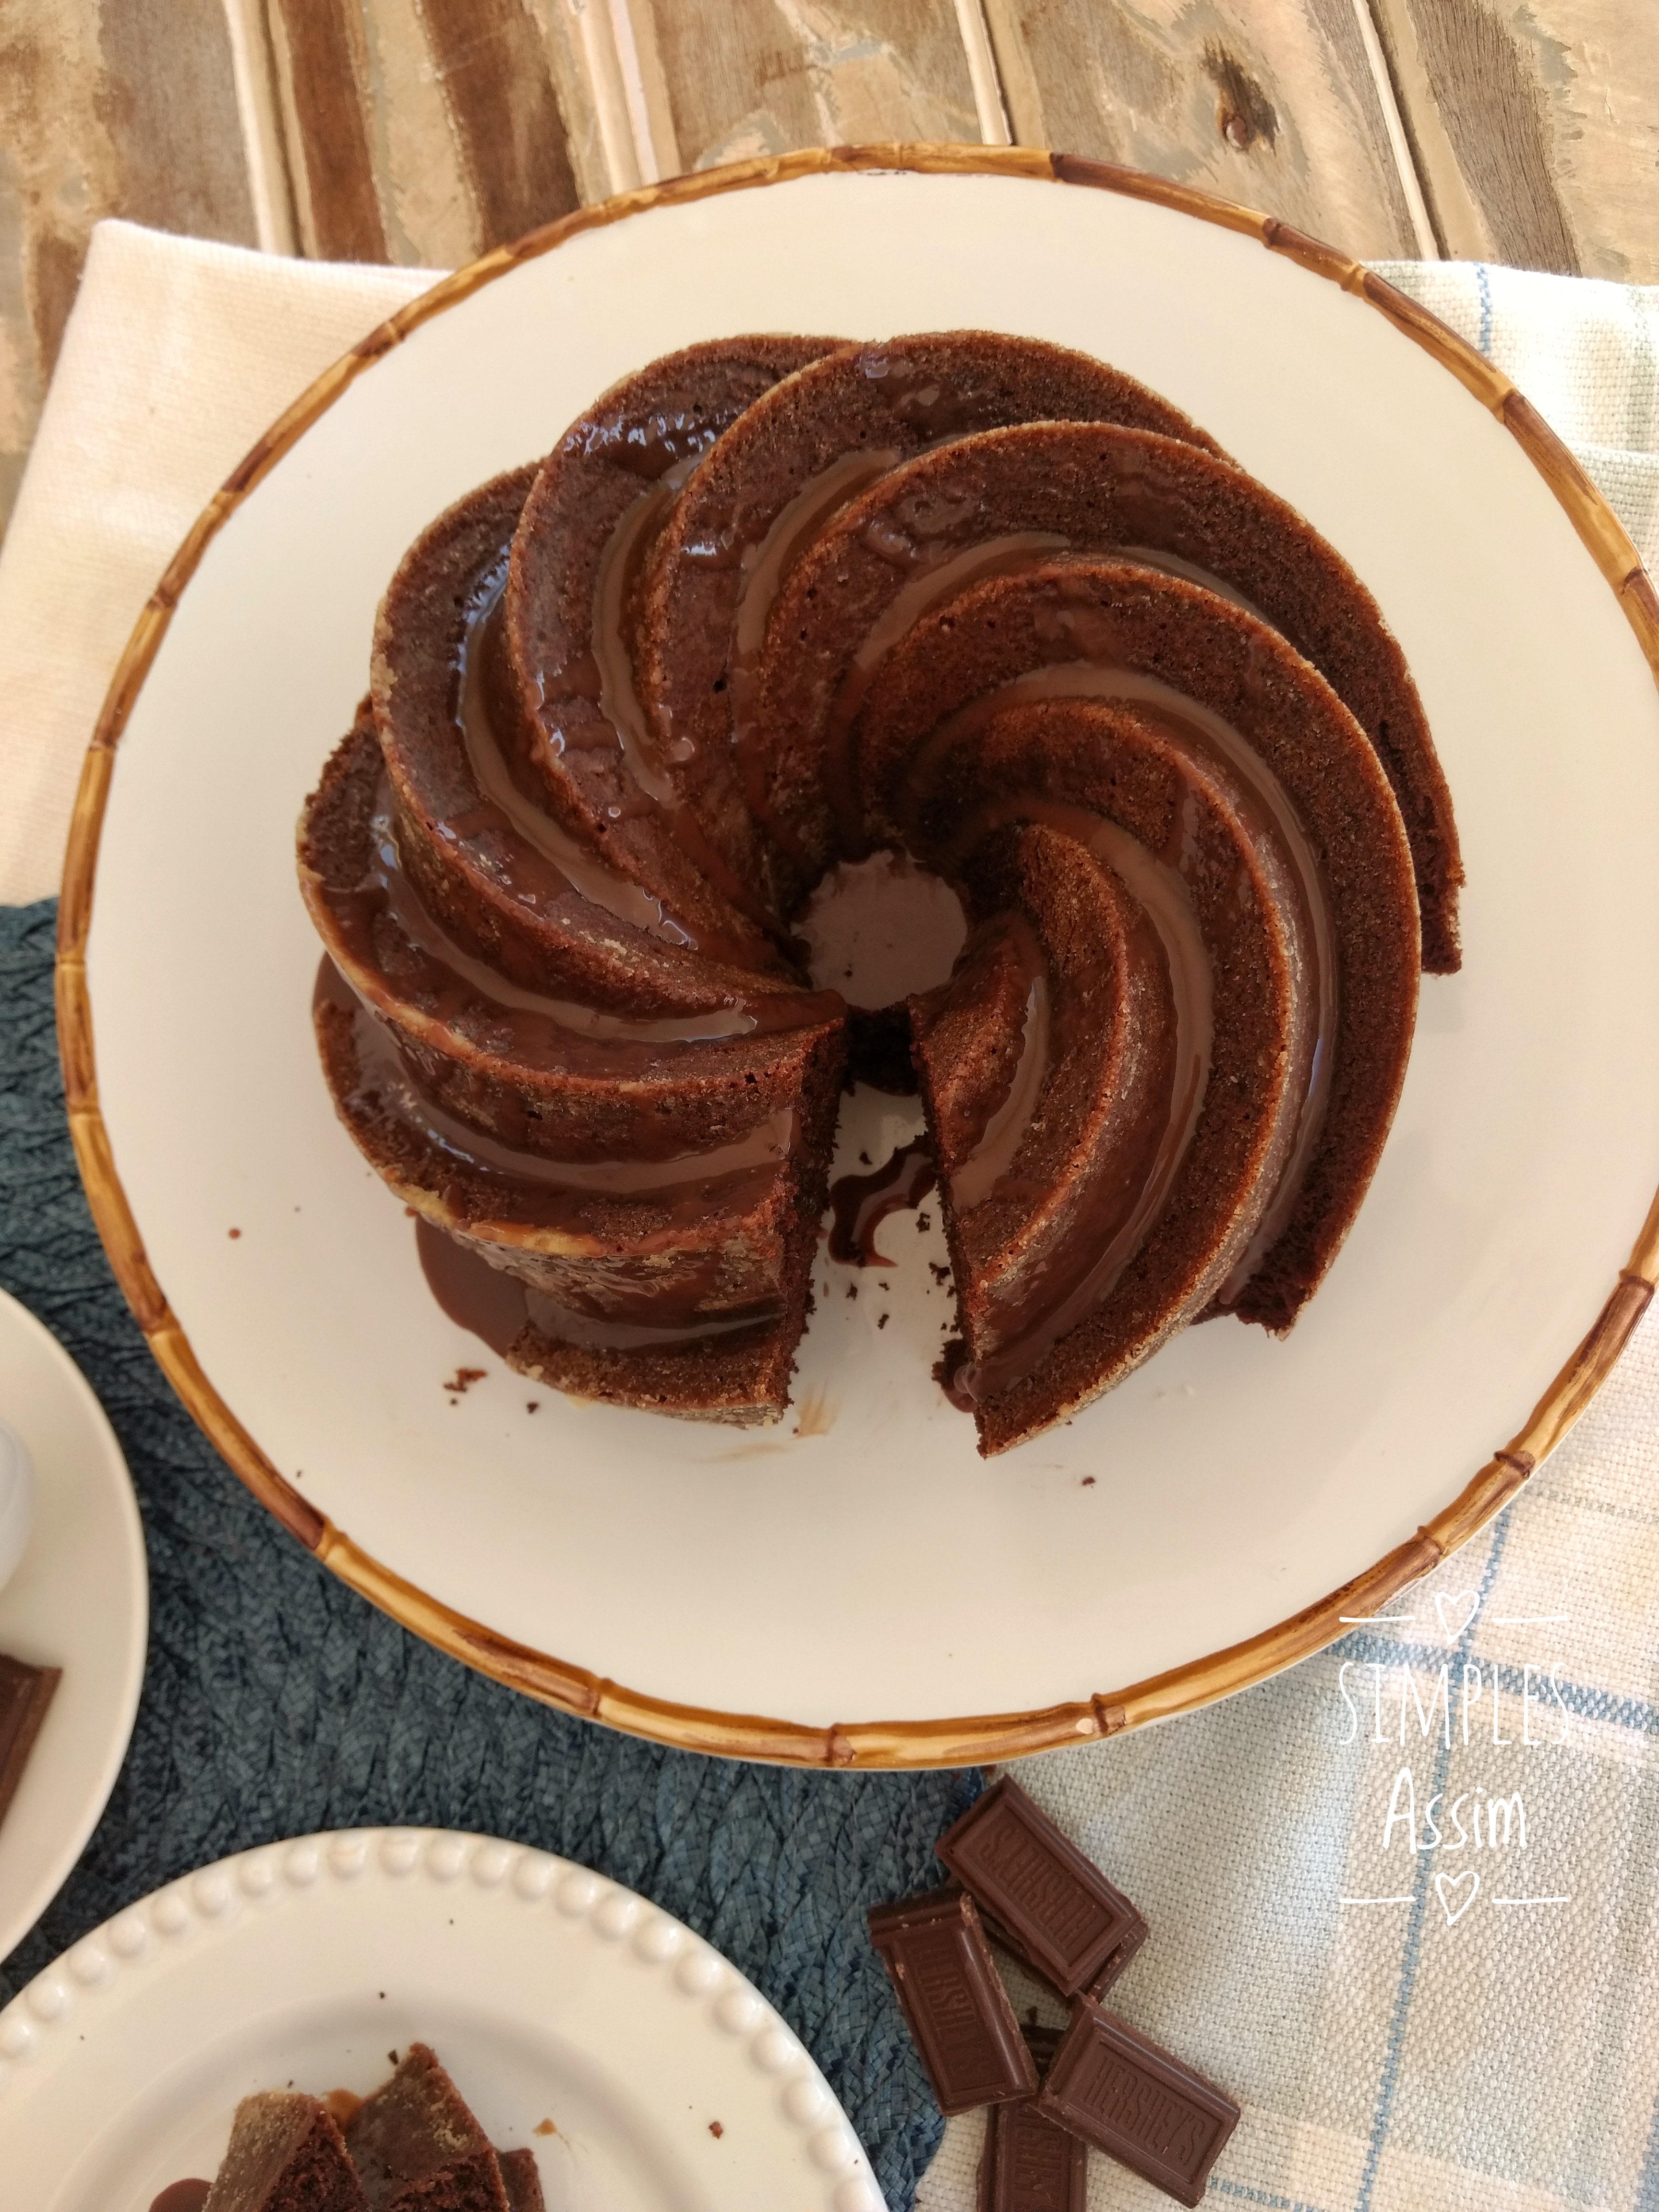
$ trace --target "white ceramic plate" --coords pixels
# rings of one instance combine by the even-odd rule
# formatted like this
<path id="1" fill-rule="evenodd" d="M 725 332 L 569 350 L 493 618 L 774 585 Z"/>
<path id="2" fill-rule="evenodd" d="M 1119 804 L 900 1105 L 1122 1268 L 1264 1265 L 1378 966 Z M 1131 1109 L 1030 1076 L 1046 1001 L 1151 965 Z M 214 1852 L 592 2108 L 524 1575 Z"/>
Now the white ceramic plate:
<path id="1" fill-rule="evenodd" d="M 0 1650 L 33 1663 L 58 1666 L 64 1674 L 0 1832 L 0 1960 L 3 1960 L 43 1911 L 72 1868 L 108 1799 L 131 1733 L 142 1685 L 148 1627 L 148 1575 L 142 1527 L 123 1455 L 94 1393 L 56 1338 L 20 1304 L 0 1292 L 0 1415 L 24 1439 L 36 1477 L 35 1526 L 21 1565 L 0 1592 Z"/>
<path id="2" fill-rule="evenodd" d="M 627 1723 L 712 1745 L 739 1741 L 722 1717 L 766 1714 L 800 1725 L 1033 1712 L 1070 1700 L 1079 1734 L 1110 1723 L 1099 1699 L 1285 1623 L 1407 1540 L 1516 1434 L 1613 1289 L 1659 1181 L 1659 696 L 1632 631 L 1565 510 L 1504 422 L 1371 304 L 1249 236 L 1146 199 L 999 174 L 817 173 L 669 204 L 579 234 L 458 297 L 344 387 L 206 544 L 115 756 L 88 954 L 101 1099 L 116 1166 L 155 1272 L 214 1390 L 274 1465 L 398 1584 L 353 1571 L 406 1620 L 443 1633 L 427 1599 L 587 1675 L 552 1693 L 609 1715 L 604 1678 L 696 1714 L 629 1711 Z M 921 1261 L 942 1255 L 902 1222 L 885 1235 L 907 1260 L 884 1297 L 836 1268 L 799 1361 L 797 1425 L 749 1435 L 562 1401 L 515 1381 L 437 1311 L 416 1269 L 410 1223 L 337 1128 L 315 1063 L 307 1006 L 319 950 L 293 884 L 293 821 L 364 686 L 374 604 L 407 543 L 444 504 L 492 473 L 538 454 L 607 382 L 667 348 L 747 328 L 888 333 L 964 325 L 1036 334 L 1101 355 L 1171 398 L 1330 538 L 1375 592 L 1416 673 L 1454 794 L 1468 867 L 1462 974 L 1428 980 L 1403 1102 L 1364 1213 L 1326 1285 L 1286 1342 L 1230 1323 L 1194 1328 L 1073 1423 L 988 1464 L 928 1376 L 944 1304 Z M 973 1735 L 894 1730 L 786 1756 L 960 1757 Z M 459 1403 L 441 1386 L 460 1364 L 491 1370 Z"/>
<path id="3" fill-rule="evenodd" d="M 633 1893 L 553 1856 L 482 1838 L 425 1830 L 331 1833 L 233 1856 L 159 1891 L 85 1939 L 0 2012 L 0 2212 L 144 2212 L 168 2182 L 215 2172 L 239 2098 L 265 2087 L 368 2092 L 386 2076 L 388 2053 L 419 2039 L 434 2047 L 497 2147 L 535 2149 L 550 2212 L 878 2212 L 882 2201 L 852 2127 L 803 2045 L 743 1976 L 691 1931 Z"/>

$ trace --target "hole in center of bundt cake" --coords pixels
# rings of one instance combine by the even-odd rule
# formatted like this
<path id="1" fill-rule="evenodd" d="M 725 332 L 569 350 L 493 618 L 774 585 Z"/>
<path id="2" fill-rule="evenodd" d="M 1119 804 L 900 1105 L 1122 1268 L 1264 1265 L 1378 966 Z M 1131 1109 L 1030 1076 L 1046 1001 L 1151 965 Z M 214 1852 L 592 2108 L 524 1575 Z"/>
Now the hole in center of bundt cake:
<path id="1" fill-rule="evenodd" d="M 948 883 L 901 854 L 881 850 L 862 860 L 839 864 L 821 878 L 795 925 L 810 950 L 810 975 L 815 988 L 838 990 L 850 1007 L 878 1011 L 947 981 L 967 937 L 967 923 L 960 901 Z"/>

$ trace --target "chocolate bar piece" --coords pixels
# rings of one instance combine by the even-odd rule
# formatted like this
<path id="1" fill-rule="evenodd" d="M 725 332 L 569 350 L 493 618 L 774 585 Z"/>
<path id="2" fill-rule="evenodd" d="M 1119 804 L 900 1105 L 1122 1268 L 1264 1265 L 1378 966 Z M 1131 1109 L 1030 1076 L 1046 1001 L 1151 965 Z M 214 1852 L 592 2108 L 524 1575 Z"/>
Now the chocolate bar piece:
<path id="1" fill-rule="evenodd" d="M 0 1820 L 3 1819 L 20 1784 L 23 1770 L 61 1677 L 61 1669 L 33 1666 L 13 1657 L 0 1654 Z"/>
<path id="2" fill-rule="evenodd" d="M 868 1914 L 871 1939 L 886 1966 L 942 2112 L 952 2115 L 981 2105 L 1031 2095 L 1037 2085 L 1036 2069 L 994 1965 L 974 1903 L 958 1889 L 952 1888 L 875 1908 Z"/>
<path id="3" fill-rule="evenodd" d="M 1146 1939 L 1150 1931 L 1146 1921 L 1138 1915 L 1134 1923 L 1081 1993 L 1100 2002 Z M 980 1910 L 981 1922 L 991 1944 L 1003 1950 L 1037 1978 L 1053 1984 L 1050 1976 L 1032 1959 L 1028 1949 L 981 1905 Z"/>
<path id="4" fill-rule="evenodd" d="M 1034 2100 L 1021 2100 L 993 2106 L 988 2114 L 987 2133 L 979 2170 L 978 2212 L 1085 2212 L 1087 2198 L 1087 2148 L 1079 2137 L 1044 2118 Z"/>
<path id="5" fill-rule="evenodd" d="M 1018 1786 L 1006 1777 L 998 1782 L 939 1840 L 937 1854 L 981 1906 L 992 1936 L 1066 1998 L 1085 1991 L 1099 1996 L 1146 1937 L 1146 1925 L 1136 1907 L 1065 1837 Z"/>
<path id="6" fill-rule="evenodd" d="M 990 2107 L 978 2175 L 977 2212 L 1085 2212 L 1087 2192 L 1087 2148 L 1080 2138 L 1046 2120 L 1029 2098 Z M 1027 2023 L 1022 2032 L 1042 2078 L 1063 2039 L 1061 2031 Z"/>
<path id="7" fill-rule="evenodd" d="M 1039 2113 L 1114 2157 L 1185 2206 L 1197 2207 L 1204 2196 L 1209 2172 L 1239 2119 L 1239 2106 L 1186 2065 L 1085 1997 L 1075 2004 L 1072 2021 L 1035 2101 Z"/>

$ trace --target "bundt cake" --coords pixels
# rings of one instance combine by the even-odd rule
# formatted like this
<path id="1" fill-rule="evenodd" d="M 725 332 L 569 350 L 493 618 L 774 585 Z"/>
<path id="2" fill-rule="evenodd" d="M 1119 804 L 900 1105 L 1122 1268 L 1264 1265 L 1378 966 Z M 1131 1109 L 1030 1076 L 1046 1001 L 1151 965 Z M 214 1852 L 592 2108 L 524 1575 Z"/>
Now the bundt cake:
<path id="1" fill-rule="evenodd" d="M 1188 1322 L 1217 1312 L 1285 1329 L 1334 1260 L 1373 1171 L 1404 1077 L 1420 967 L 1455 969 L 1460 865 L 1450 802 L 1409 672 L 1372 599 L 1334 550 L 1168 404 L 1101 362 L 1034 340 L 961 331 L 864 345 L 775 336 L 720 340 L 657 362 L 604 394 L 546 459 L 472 492 L 417 539 L 391 583 L 376 625 L 369 694 L 301 817 L 300 878 L 325 949 L 314 1010 L 324 1071 L 341 1116 L 371 1163 L 412 1209 L 433 1287 L 521 1370 L 583 1396 L 726 1422 L 779 1417 L 805 1317 L 845 1072 L 921 1092 L 944 1210 L 962 1330 L 940 1378 L 998 1452 L 1079 1408 Z M 848 1010 L 827 912 L 914 878 L 939 966 Z"/>

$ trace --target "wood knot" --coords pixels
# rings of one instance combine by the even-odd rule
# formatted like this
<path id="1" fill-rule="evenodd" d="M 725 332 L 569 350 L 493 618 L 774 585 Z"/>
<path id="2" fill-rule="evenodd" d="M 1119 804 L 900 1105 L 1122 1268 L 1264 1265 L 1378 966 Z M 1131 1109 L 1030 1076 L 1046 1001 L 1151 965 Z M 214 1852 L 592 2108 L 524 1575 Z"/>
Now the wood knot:
<path id="1" fill-rule="evenodd" d="M 1218 128 L 1229 144 L 1241 151 L 1248 150 L 1259 140 L 1264 140 L 1270 149 L 1275 145 L 1279 125 L 1276 110 L 1261 84 L 1219 40 L 1212 38 L 1206 41 L 1201 64 L 1216 88 Z"/>

